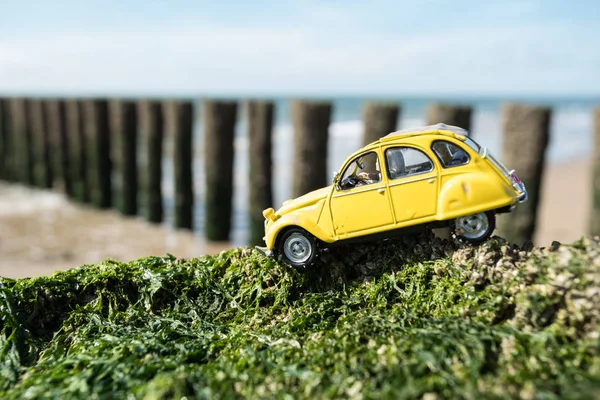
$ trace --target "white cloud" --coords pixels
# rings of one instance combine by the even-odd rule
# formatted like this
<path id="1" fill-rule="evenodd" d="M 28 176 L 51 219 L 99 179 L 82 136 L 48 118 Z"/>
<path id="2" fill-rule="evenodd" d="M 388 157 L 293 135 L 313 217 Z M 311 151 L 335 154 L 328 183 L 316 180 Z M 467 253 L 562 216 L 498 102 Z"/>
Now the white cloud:
<path id="1" fill-rule="evenodd" d="M 593 66 L 598 65 L 599 55 L 586 51 L 594 39 L 577 36 L 570 26 L 533 26 L 467 27 L 446 32 L 441 24 L 439 29 L 430 29 L 408 35 L 393 35 L 352 33 L 351 29 L 329 30 L 300 26 L 273 29 L 263 28 L 183 27 L 164 31 L 87 33 L 23 40 L 0 40 L 0 90 L 13 91 L 76 93 L 95 92 L 118 93 L 213 93 L 218 91 L 272 93 L 307 92 L 313 93 L 342 92 L 434 92 L 529 91 L 590 92 L 600 90 Z"/>

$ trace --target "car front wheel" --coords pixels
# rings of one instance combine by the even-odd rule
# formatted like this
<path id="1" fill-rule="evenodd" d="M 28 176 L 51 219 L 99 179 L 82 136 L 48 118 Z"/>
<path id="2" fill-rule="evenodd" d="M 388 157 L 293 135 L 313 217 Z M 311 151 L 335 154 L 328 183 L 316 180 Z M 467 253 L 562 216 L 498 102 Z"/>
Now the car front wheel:
<path id="1" fill-rule="evenodd" d="M 485 212 L 459 217 L 454 220 L 454 235 L 460 240 L 474 244 L 478 244 L 483 242 L 491 236 L 496 226 L 495 213 L 491 212 Z"/>
<path id="2" fill-rule="evenodd" d="M 318 252 L 316 239 L 307 232 L 299 228 L 292 228 L 284 233 L 280 241 L 279 252 L 284 262 L 296 268 L 304 268 L 313 264 L 316 258 Z"/>

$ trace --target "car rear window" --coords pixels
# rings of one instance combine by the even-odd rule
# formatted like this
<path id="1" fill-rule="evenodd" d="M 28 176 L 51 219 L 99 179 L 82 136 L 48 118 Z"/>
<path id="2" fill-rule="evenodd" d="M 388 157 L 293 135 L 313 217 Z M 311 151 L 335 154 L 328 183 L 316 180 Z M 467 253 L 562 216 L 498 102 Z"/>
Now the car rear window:
<path id="1" fill-rule="evenodd" d="M 453 143 L 443 140 L 435 141 L 432 145 L 432 149 L 440 161 L 444 168 L 454 167 L 468 164 L 470 160 L 469 156 L 465 150 L 459 146 Z"/>
<path id="2" fill-rule="evenodd" d="M 469 137 L 466 137 L 464 142 L 471 148 L 479 154 L 482 155 L 483 147 L 481 146 L 475 141 Z"/>

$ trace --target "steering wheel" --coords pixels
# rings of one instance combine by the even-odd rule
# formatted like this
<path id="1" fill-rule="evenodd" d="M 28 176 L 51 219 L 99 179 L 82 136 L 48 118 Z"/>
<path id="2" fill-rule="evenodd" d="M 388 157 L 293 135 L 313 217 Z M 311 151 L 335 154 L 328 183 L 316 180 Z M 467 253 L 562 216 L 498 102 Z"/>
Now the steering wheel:
<path id="1" fill-rule="evenodd" d="M 348 189 L 354 187 L 358 182 L 358 181 L 356 178 L 356 177 L 351 176 L 341 181 L 340 185 L 342 189 Z"/>

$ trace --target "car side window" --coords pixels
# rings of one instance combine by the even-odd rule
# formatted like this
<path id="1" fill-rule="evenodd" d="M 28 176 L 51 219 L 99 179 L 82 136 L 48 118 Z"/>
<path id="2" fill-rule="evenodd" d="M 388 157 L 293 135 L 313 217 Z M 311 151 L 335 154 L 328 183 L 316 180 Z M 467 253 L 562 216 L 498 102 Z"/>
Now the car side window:
<path id="1" fill-rule="evenodd" d="M 447 141 L 435 141 L 432 146 L 432 149 L 440 161 L 442 165 L 446 168 L 469 164 L 470 158 L 466 151 L 459 146 L 455 144 L 451 143 Z"/>
<path id="2" fill-rule="evenodd" d="M 354 159 L 343 172 L 340 182 L 340 186 L 343 191 L 352 188 L 376 183 L 381 181 L 381 175 L 378 158 L 376 152 L 368 152 Z"/>
<path id="3" fill-rule="evenodd" d="M 408 147 L 395 147 L 387 149 L 385 153 L 387 170 L 389 178 L 393 180 L 404 177 L 429 172 L 433 170 L 433 163 L 429 157 L 423 152 L 414 148 Z"/>

